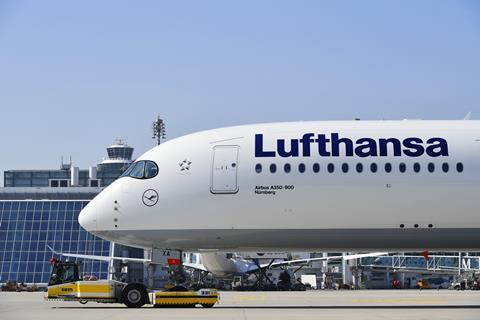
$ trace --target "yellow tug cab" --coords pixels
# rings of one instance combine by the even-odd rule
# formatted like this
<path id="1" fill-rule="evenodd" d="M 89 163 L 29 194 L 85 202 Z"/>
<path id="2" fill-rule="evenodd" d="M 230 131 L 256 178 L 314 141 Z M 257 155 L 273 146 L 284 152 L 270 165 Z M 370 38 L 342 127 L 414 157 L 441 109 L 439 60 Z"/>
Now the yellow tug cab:
<path id="1" fill-rule="evenodd" d="M 138 308 L 146 304 L 150 304 L 156 307 L 194 307 L 199 304 L 205 307 L 213 307 L 219 300 L 219 295 L 216 289 L 201 289 L 198 291 L 191 291 L 180 286 L 176 286 L 166 291 L 153 291 L 149 292 L 143 284 L 135 283 L 129 284 L 113 280 L 104 280 L 88 281 L 80 279 L 79 264 L 74 262 L 63 262 L 59 260 L 51 259 L 52 271 L 48 286 L 48 291 L 45 299 L 51 301 L 77 301 L 84 304 L 90 301 L 102 303 L 124 303 L 127 307 Z"/>

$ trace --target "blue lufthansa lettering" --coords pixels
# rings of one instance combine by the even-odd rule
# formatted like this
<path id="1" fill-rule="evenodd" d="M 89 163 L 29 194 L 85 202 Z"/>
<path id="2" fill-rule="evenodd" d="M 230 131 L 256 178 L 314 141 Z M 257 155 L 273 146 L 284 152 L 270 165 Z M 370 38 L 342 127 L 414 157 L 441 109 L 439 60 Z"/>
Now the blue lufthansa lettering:
<path id="1" fill-rule="evenodd" d="M 425 143 L 421 138 L 415 137 L 408 137 L 402 140 L 397 138 L 380 138 L 376 140 L 372 138 L 364 137 L 360 138 L 355 141 L 348 138 L 340 137 L 339 133 L 331 133 L 330 136 L 323 134 L 306 133 L 299 139 L 292 139 L 288 142 L 284 139 L 276 139 L 276 150 L 266 150 L 264 146 L 263 134 L 255 134 L 255 157 L 276 157 L 277 155 L 281 157 L 310 157 L 312 154 L 312 149 L 316 146 L 318 155 L 322 157 L 338 157 L 342 155 L 349 157 L 355 156 L 360 157 L 382 157 L 393 156 L 398 157 L 402 156 L 415 157 L 419 157 L 425 154 L 431 157 L 449 156 L 448 143 L 444 138 L 434 137 L 427 139 Z"/>
<path id="2" fill-rule="evenodd" d="M 255 157 L 275 157 L 276 155 L 275 151 L 264 151 L 263 146 L 263 135 L 261 134 L 256 134 L 255 137 Z"/>

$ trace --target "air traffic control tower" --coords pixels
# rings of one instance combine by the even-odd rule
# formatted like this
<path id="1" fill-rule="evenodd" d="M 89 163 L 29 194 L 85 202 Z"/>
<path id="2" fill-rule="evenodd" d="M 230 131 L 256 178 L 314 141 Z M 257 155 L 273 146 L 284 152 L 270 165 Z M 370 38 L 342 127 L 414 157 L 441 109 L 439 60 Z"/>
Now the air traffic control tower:
<path id="1" fill-rule="evenodd" d="M 97 173 L 97 177 L 103 185 L 101 186 L 106 186 L 110 184 L 122 174 L 131 163 L 133 154 L 134 148 L 127 145 L 123 139 L 116 139 L 114 144 L 107 148 L 107 153 L 108 157 L 101 162 L 101 163 L 97 165 L 98 170 Z"/>
<path id="2" fill-rule="evenodd" d="M 96 166 L 83 170 L 73 166 L 71 162 L 67 164 L 63 163 L 59 169 L 45 170 L 9 170 L 4 172 L 4 188 L 0 188 L 0 284 L 10 280 L 27 283 L 46 284 L 49 278 L 50 268 L 49 260 L 52 256 L 46 245 L 53 247 L 56 251 L 93 255 L 134 257 L 143 258 L 143 250 L 114 245 L 87 232 L 77 223 L 80 210 L 101 191 L 121 175 L 131 163 L 134 149 L 126 144 L 123 140 L 117 139 L 113 145 L 107 148 L 108 157 Z M 112 272 L 107 262 L 84 260 L 82 269 L 84 273 L 104 279 L 110 276 Z M 143 265 L 137 266 L 129 265 L 128 274 L 118 275 L 132 281 L 142 281 L 143 273 Z"/>

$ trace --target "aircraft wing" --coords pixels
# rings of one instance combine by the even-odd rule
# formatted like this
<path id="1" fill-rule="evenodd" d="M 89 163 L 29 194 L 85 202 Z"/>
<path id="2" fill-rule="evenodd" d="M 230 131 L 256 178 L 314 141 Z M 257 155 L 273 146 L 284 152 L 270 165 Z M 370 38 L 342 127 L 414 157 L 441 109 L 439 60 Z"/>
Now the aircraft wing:
<path id="1" fill-rule="evenodd" d="M 56 251 L 48 245 L 47 246 L 51 252 L 55 254 L 60 255 L 67 257 L 79 258 L 84 259 L 88 259 L 102 261 L 110 262 L 112 260 L 119 260 L 133 262 L 139 262 L 143 263 L 152 261 L 149 259 L 134 258 L 118 257 L 102 256 L 94 255 L 88 255 L 80 254 L 66 253 L 58 252 Z"/>
<path id="2" fill-rule="evenodd" d="M 195 263 L 183 263 L 182 265 L 185 267 L 194 269 L 204 271 L 208 271 L 203 264 Z"/>
<path id="3" fill-rule="evenodd" d="M 372 252 L 374 253 L 357 254 L 349 255 L 335 256 L 323 257 L 304 259 L 291 260 L 287 261 L 282 261 L 264 264 L 260 265 L 260 269 L 275 267 L 294 265 L 305 265 L 317 261 L 340 260 L 350 260 L 368 257 L 373 257 L 384 256 L 390 254 L 387 252 Z M 251 271 L 253 272 L 259 269 L 256 269 Z"/>
<path id="4" fill-rule="evenodd" d="M 375 252 L 373 253 L 358 254 L 350 255 L 334 256 L 313 258 L 274 262 L 260 265 L 260 269 L 266 269 L 274 267 L 286 266 L 295 265 L 305 265 L 317 261 L 340 260 L 348 260 L 357 259 L 365 257 L 374 257 L 388 255 L 388 252 Z M 117 260 L 133 262 L 137 262 L 146 263 L 152 261 L 149 259 L 134 258 L 120 257 L 116 257 L 92 255 L 78 254 L 57 252 L 53 248 L 48 245 L 46 245 L 52 253 L 68 257 L 110 262 L 112 260 Z M 184 263 L 183 266 L 203 271 L 208 271 L 203 264 L 193 263 Z M 256 272 L 259 268 L 253 268 L 246 273 Z"/>

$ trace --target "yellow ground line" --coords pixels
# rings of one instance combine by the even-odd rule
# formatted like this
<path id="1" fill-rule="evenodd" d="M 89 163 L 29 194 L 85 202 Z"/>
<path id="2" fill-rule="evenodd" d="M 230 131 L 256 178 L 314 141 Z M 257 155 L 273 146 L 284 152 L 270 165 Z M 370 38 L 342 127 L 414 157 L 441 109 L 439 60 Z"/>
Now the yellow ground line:
<path id="1" fill-rule="evenodd" d="M 403 303 L 405 302 L 419 304 L 442 304 L 447 303 L 447 300 L 441 299 L 434 299 L 404 298 L 401 298 L 397 299 L 364 299 L 352 300 L 349 302 L 358 303 Z"/>
<path id="2" fill-rule="evenodd" d="M 263 295 L 242 295 L 240 296 L 236 296 L 234 300 L 248 301 L 261 300 L 261 301 L 266 300 L 266 297 Z"/>

